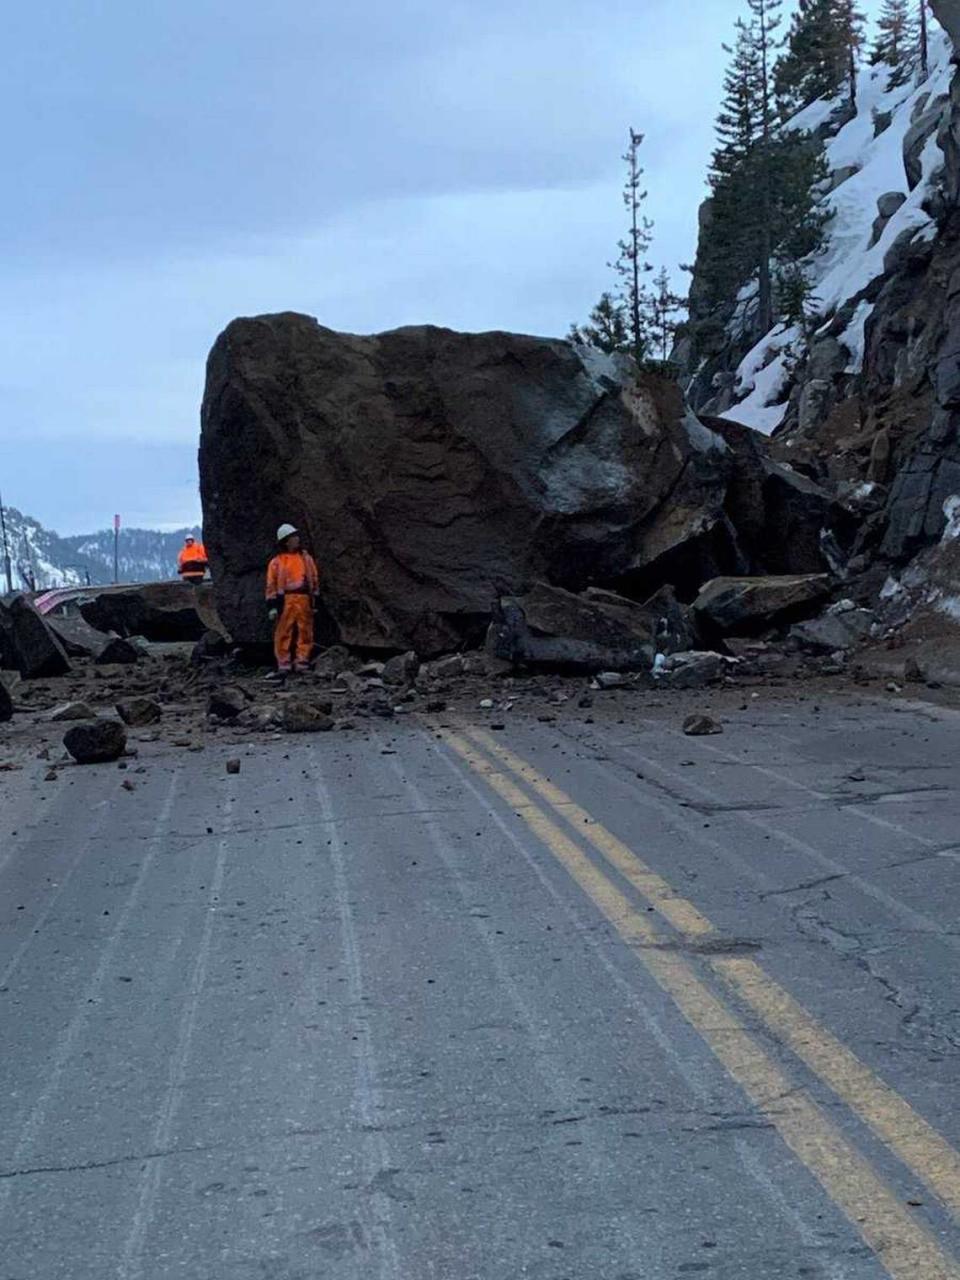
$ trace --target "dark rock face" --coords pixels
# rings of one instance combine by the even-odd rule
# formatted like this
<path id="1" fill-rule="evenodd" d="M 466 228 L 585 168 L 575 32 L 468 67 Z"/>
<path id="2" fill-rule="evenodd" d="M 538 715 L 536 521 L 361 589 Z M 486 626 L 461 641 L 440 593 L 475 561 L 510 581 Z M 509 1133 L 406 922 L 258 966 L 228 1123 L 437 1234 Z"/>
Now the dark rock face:
<path id="1" fill-rule="evenodd" d="M 16 596 L 6 605 L 0 603 L 0 632 L 3 636 L 3 664 L 15 667 L 24 678 L 54 677 L 71 672 L 71 664 L 61 643 L 44 619 L 24 596 Z"/>
<path id="2" fill-rule="evenodd" d="M 57 637 L 70 657 L 95 657 L 109 640 L 109 635 L 92 627 L 80 616 L 65 616 L 45 615 L 45 621 Z"/>
<path id="3" fill-rule="evenodd" d="M 12 718 L 14 711 L 12 698 L 6 685 L 0 679 L 0 722 L 8 721 Z"/>
<path id="4" fill-rule="evenodd" d="M 286 314 L 233 322 L 217 341 L 209 358 L 199 461 L 207 540 L 222 621 L 238 643 L 266 643 L 270 634 L 263 606 L 263 574 L 280 521 L 295 523 L 320 563 L 325 610 L 318 639 L 431 656 L 482 634 L 495 600 L 542 580 L 577 591 L 592 582 L 643 581 L 650 591 L 676 575 L 678 565 L 701 581 L 712 571 L 737 571 L 738 547 L 723 504 L 730 459 L 718 438 L 687 414 L 679 391 L 667 381 L 645 376 L 633 383 L 625 365 L 562 342 L 498 333 L 464 335 L 431 328 L 410 328 L 367 338 L 332 333 L 305 316 Z"/>
<path id="5" fill-rule="evenodd" d="M 159 642 L 199 641 L 215 619 L 210 584 L 197 587 L 179 583 L 153 583 L 129 589 L 106 588 L 81 601 L 80 608 L 84 621 L 103 632 L 114 632 L 121 637 L 142 636 L 148 640 Z"/>
<path id="6" fill-rule="evenodd" d="M 735 463 L 730 482 L 726 508 L 744 546 L 750 549 L 749 562 L 741 572 L 766 575 L 807 574 L 828 568 L 822 552 L 822 534 L 825 529 L 833 531 L 845 540 L 851 535 L 854 522 L 831 494 L 808 478 L 768 457 L 764 438 L 740 424 L 724 419 L 705 418 L 706 424 L 720 434 L 733 452 Z"/>
<path id="7" fill-rule="evenodd" d="M 495 658 L 517 664 L 526 664 L 597 672 L 649 670 L 655 655 L 660 613 L 609 592 L 590 591 L 580 596 L 540 583 L 524 596 L 502 599 L 488 634 L 487 651 Z"/>
<path id="8" fill-rule="evenodd" d="M 125 728 L 120 721 L 103 719 L 90 723 L 78 724 L 67 731 L 63 739 L 64 745 L 70 754 L 79 764 L 100 763 L 114 761 L 124 754 L 127 740 Z"/>
<path id="9" fill-rule="evenodd" d="M 707 584 L 694 604 L 694 611 L 706 633 L 723 635 L 748 634 L 755 629 L 762 629 L 774 622 L 801 616 L 829 595 L 832 584 L 829 575 L 801 575 L 757 578 L 719 578 Z"/>

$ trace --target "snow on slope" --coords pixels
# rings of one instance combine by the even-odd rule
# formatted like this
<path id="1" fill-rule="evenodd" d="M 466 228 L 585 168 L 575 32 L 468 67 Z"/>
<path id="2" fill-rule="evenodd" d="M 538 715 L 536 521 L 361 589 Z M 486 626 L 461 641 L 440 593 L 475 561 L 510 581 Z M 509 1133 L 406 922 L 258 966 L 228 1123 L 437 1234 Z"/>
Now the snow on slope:
<path id="1" fill-rule="evenodd" d="M 931 40 L 929 77 L 922 82 L 890 87 L 891 70 L 886 67 L 864 69 L 859 76 L 857 113 L 825 146 L 827 165 L 832 174 L 854 166 L 856 170 L 822 201 L 831 214 L 824 249 L 807 261 L 818 312 L 828 316 L 863 292 L 883 271 L 884 259 L 897 238 L 911 229 L 916 235 L 933 235 L 934 225 L 922 208 L 944 160 L 934 131 L 922 150 L 922 181 L 910 192 L 904 165 L 902 144 L 915 118 L 931 108 L 950 88 L 952 47 L 946 35 L 936 31 Z M 802 355 L 804 341 L 799 331 L 779 325 L 749 352 L 737 371 L 737 394 L 744 398 L 724 415 L 769 435 L 781 424 L 787 412 L 791 365 Z M 860 372 L 864 356 L 864 332 L 874 305 L 861 300 L 841 340 L 850 353 L 847 373 Z M 813 131 L 825 124 L 842 103 L 838 99 L 818 101 L 795 116 L 787 127 Z M 906 201 L 889 220 L 875 246 L 870 247 L 879 196 L 900 192 Z M 875 138 L 876 120 L 889 113 L 892 122 Z M 755 295 L 755 286 L 748 286 L 739 297 L 743 305 Z"/>

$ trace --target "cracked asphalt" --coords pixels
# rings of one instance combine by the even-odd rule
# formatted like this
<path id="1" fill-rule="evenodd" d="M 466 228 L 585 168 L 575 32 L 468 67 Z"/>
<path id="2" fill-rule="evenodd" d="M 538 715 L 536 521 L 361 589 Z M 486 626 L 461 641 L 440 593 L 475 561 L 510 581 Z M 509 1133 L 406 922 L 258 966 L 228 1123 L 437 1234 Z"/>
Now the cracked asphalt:
<path id="1" fill-rule="evenodd" d="M 31 770 L 0 777 L 0 1280 L 657 1280 L 661 1277 L 952 1280 L 960 1279 L 960 996 L 957 992 L 960 714 L 911 702 L 766 703 L 723 709 L 723 736 L 684 738 L 675 713 L 638 695 L 627 710 L 541 724 L 529 719 L 400 721 L 360 734 L 287 739 L 185 755 L 157 746 L 131 794 L 113 766 L 68 769 L 46 789 Z M 226 775 L 225 757 L 241 754 L 241 774 Z"/>

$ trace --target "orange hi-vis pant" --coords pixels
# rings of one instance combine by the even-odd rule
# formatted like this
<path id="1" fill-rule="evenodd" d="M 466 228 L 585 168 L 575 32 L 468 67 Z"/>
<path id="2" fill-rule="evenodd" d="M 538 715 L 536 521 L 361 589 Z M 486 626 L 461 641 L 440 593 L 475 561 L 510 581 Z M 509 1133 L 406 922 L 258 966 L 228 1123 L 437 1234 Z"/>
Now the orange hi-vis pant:
<path id="1" fill-rule="evenodd" d="M 284 596 L 282 612 L 276 624 L 274 635 L 274 650 L 278 668 L 282 672 L 306 667 L 312 656 L 314 644 L 314 622 L 312 600 L 308 594 L 291 593 Z"/>

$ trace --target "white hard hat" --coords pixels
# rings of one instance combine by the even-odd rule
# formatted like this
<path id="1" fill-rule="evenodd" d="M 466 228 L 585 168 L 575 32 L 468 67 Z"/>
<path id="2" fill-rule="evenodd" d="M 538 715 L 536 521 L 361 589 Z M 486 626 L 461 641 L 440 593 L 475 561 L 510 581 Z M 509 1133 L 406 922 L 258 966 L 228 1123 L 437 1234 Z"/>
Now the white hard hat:
<path id="1" fill-rule="evenodd" d="M 277 531 L 276 539 L 278 543 L 282 542 L 299 531 L 294 526 L 288 523 L 285 523 L 280 525 Z"/>

